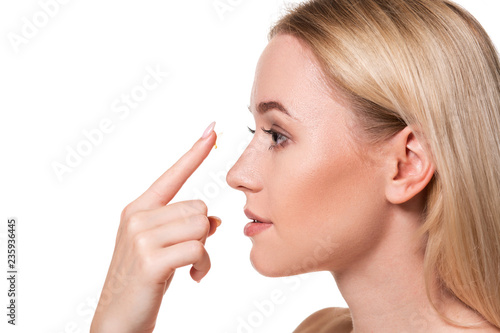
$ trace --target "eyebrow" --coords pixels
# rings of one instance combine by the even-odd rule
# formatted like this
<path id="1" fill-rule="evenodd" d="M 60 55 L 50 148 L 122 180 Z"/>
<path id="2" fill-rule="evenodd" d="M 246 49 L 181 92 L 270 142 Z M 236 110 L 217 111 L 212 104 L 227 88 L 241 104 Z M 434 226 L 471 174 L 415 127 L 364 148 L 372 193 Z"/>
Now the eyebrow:
<path id="1" fill-rule="evenodd" d="M 257 109 L 257 110 L 259 114 L 263 114 L 270 110 L 277 110 L 283 113 L 289 117 L 293 119 L 297 120 L 295 117 L 291 115 L 288 111 L 281 103 L 274 101 L 271 101 L 267 102 L 262 102 L 258 104 Z M 248 106 L 248 110 L 252 113 L 250 106 Z"/>

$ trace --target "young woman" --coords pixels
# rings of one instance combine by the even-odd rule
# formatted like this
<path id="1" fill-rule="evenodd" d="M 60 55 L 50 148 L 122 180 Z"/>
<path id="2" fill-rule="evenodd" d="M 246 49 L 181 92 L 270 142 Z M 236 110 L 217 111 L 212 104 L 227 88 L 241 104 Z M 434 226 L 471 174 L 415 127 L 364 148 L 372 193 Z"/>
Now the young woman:
<path id="1" fill-rule="evenodd" d="M 270 30 L 269 43 L 258 61 L 249 109 L 257 121 L 253 139 L 226 177 L 228 184 L 246 195 L 245 215 L 252 220 L 244 229 L 253 242 L 251 261 L 256 270 L 266 276 L 284 276 L 315 271 L 330 271 L 350 309 L 329 308 L 318 311 L 302 322 L 295 332 L 500 332 L 500 66 L 496 51 L 480 24 L 467 12 L 448 0 L 312 0 L 295 7 Z M 114 255 L 91 328 L 92 332 L 152 332 L 163 296 L 179 266 L 192 265 L 191 277 L 198 281 L 211 269 L 204 243 L 221 222 L 217 217 L 207 216 L 207 206 L 200 200 L 168 203 L 209 153 L 216 139 L 212 124 L 188 152 L 136 200 L 123 209 Z M 112 292 L 117 282 L 127 285 L 121 292 Z"/>

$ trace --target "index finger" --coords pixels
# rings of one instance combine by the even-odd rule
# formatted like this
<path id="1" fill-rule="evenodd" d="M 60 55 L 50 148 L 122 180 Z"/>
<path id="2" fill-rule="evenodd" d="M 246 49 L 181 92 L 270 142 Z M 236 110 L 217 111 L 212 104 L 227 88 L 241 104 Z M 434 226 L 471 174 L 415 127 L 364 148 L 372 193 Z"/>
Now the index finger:
<path id="1" fill-rule="evenodd" d="M 139 197 L 133 203 L 134 209 L 153 209 L 165 205 L 172 200 L 175 195 L 186 181 L 199 166 L 209 154 L 215 142 L 217 136 L 213 130 L 216 122 L 212 122 L 205 131 L 206 137 L 202 137 L 196 141 L 194 145 L 173 165 L 165 172 Z"/>

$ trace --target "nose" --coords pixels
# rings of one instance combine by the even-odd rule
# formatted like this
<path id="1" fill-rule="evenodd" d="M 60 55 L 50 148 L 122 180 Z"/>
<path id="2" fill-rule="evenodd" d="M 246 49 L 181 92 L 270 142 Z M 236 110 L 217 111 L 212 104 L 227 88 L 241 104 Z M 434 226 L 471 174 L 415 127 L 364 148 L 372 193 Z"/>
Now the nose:
<path id="1" fill-rule="evenodd" d="M 259 161 L 257 157 L 257 153 L 250 144 L 241 155 L 234 165 L 231 167 L 226 176 L 226 181 L 228 185 L 237 190 L 255 192 L 262 190 L 262 182 L 260 169 L 262 168 L 262 161 Z"/>

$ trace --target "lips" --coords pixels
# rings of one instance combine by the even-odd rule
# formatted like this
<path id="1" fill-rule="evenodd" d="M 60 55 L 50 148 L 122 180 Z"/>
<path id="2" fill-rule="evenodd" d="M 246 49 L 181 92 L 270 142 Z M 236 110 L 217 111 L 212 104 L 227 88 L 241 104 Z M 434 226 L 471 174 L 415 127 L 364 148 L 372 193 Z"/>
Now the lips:
<path id="1" fill-rule="evenodd" d="M 264 218 L 257 215 L 248 209 L 244 209 L 244 212 L 246 216 L 254 222 L 261 223 L 267 223 L 271 224 L 272 222 Z"/>

